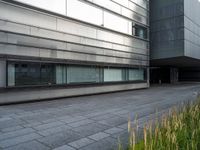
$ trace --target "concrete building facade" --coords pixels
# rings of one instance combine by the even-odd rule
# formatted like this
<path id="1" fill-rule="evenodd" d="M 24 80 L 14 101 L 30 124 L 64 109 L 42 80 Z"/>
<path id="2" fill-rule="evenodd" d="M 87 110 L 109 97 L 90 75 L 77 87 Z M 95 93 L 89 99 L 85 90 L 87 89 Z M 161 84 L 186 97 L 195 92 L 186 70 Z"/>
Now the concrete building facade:
<path id="1" fill-rule="evenodd" d="M 151 82 L 156 83 L 161 82 L 172 83 L 180 81 L 200 81 L 200 68 L 199 70 L 200 62 L 200 16 L 199 18 L 200 10 L 200 1 L 198 0 L 152 0 L 150 4 L 150 9 L 151 13 L 150 17 L 151 45 L 151 49 L 150 53 L 151 61 L 150 63 L 152 68 L 151 71 Z"/>
<path id="2" fill-rule="evenodd" d="M 149 87 L 149 2 L 148 0 L 60 0 L 58 4 L 56 0 L 40 0 L 40 2 L 28 0 L 0 0 L 0 97 L 0 103 L 37 100 L 52 98 L 109 92 Z"/>

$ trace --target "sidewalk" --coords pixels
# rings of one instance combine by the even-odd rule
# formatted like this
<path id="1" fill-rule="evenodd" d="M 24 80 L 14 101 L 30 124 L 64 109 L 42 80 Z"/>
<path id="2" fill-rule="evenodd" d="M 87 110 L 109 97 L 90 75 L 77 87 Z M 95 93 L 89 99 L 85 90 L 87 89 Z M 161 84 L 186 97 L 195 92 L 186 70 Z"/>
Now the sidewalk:
<path id="1" fill-rule="evenodd" d="M 128 138 L 127 127 L 127 120 L 130 115 L 132 120 L 137 113 L 141 127 L 147 119 L 148 120 L 156 111 L 162 113 L 172 107 L 183 101 L 190 100 L 194 100 L 200 90 L 200 84 L 179 84 L 181 85 L 159 86 L 155 86 L 149 89 L 115 93 L 98 95 L 64 99 L 49 101 L 4 106 L 0 106 L 0 149 L 12 150 L 20 150 L 25 149 L 30 150 L 44 150 L 48 149 L 65 150 L 73 150 L 77 149 L 84 150 L 108 150 L 117 148 L 118 138 L 124 143 L 126 143 Z"/>

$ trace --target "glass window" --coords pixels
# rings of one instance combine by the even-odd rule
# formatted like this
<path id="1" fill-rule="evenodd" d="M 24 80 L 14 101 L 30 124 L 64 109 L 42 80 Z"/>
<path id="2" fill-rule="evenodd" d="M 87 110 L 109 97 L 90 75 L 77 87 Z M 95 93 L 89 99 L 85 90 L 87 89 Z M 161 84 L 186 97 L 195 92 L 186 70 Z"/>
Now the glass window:
<path id="1" fill-rule="evenodd" d="M 67 82 L 67 67 L 64 65 L 57 65 L 56 68 L 56 84 L 66 84 Z"/>
<path id="2" fill-rule="evenodd" d="M 7 69 L 8 75 L 8 86 L 15 86 L 15 72 L 18 72 L 18 67 L 19 69 L 18 65 L 12 64 L 8 64 L 8 71 Z"/>
<path id="3" fill-rule="evenodd" d="M 131 81 L 144 80 L 145 80 L 144 77 L 144 70 L 142 69 L 129 69 L 129 80 Z"/>
<path id="4" fill-rule="evenodd" d="M 78 0 L 67 0 L 67 16 L 75 18 L 81 20 L 98 25 L 102 25 L 103 23 L 103 12 L 102 10 L 95 7 L 91 5 L 85 3 Z"/>
<path id="5" fill-rule="evenodd" d="M 21 62 L 8 62 L 7 72 L 8 86 L 21 86 L 42 85 L 65 84 L 77 84 L 90 83 L 111 82 L 134 81 L 138 81 L 145 80 L 146 76 L 146 74 L 145 69 L 140 69 L 118 68 L 107 68 L 91 66 L 84 66 L 59 64 L 43 63 Z"/>
<path id="6" fill-rule="evenodd" d="M 61 14 L 66 15 L 66 0 L 58 0 L 60 1 L 56 0 L 14 0 L 17 1 L 27 4 L 40 8 L 48 10 L 54 12 Z"/>
<path id="7" fill-rule="evenodd" d="M 33 85 L 43 85 L 47 84 L 49 85 L 54 84 L 54 65 L 50 64 L 31 63 L 14 63 L 14 62 L 8 64 L 8 86 L 14 86 Z"/>
<path id="8" fill-rule="evenodd" d="M 99 73 L 99 69 L 94 67 L 90 67 L 78 66 L 71 66 L 67 68 L 67 79 L 68 83 L 88 83 L 99 82 L 99 77 L 100 79 Z"/>
<path id="9" fill-rule="evenodd" d="M 52 85 L 50 84 L 55 84 L 55 66 L 52 64 L 41 64 L 40 69 L 40 84 L 45 85 L 45 84 Z"/>
<path id="10" fill-rule="evenodd" d="M 106 82 L 119 81 L 123 81 L 123 69 L 113 68 L 104 68 L 104 81 Z"/>
<path id="11" fill-rule="evenodd" d="M 15 72 L 15 84 L 18 85 L 36 85 L 40 84 L 40 65 L 38 64 L 31 64 L 21 63 L 23 64 L 18 64 L 19 70 L 18 68 L 18 72 Z"/>
<path id="12" fill-rule="evenodd" d="M 137 25 L 133 26 L 134 29 L 135 27 L 135 36 L 145 39 L 147 39 L 147 28 Z"/>

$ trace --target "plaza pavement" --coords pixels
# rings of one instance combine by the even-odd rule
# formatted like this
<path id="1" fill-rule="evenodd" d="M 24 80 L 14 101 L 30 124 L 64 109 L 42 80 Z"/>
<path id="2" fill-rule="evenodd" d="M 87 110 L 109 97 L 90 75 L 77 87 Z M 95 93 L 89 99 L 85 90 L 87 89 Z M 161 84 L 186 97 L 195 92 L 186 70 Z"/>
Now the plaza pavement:
<path id="1" fill-rule="evenodd" d="M 46 150 L 50 149 L 61 150 L 74 150 L 78 149 L 83 150 L 112 150 L 117 149 L 118 138 L 124 144 L 126 144 L 128 135 L 127 130 L 127 122 L 129 115 L 132 121 L 137 113 L 140 127 L 141 130 L 143 124 L 148 120 L 157 115 L 167 112 L 169 108 L 179 104 L 184 101 L 195 99 L 200 91 L 200 84 L 196 83 L 191 84 L 186 84 L 168 85 L 158 86 L 154 86 L 148 89 L 137 90 L 106 94 L 71 98 L 67 98 L 48 101 L 11 105 L 0 106 L 0 149 L 13 150 Z"/>

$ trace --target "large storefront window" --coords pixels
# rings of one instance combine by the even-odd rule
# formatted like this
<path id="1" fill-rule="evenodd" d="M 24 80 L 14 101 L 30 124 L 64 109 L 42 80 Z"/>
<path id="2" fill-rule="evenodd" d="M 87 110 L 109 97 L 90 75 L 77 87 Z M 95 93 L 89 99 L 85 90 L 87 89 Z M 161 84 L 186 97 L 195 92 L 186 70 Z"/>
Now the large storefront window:
<path id="1" fill-rule="evenodd" d="M 25 63 L 22 62 L 18 63 L 12 63 L 8 64 L 8 86 L 17 86 L 34 85 L 49 85 L 54 84 L 54 65 L 48 64 L 30 63 Z"/>
<path id="2" fill-rule="evenodd" d="M 44 63 L 22 62 L 8 62 L 7 69 L 7 84 L 9 87 L 18 86 L 23 86 L 46 85 L 56 85 L 87 84 L 85 83 L 94 84 L 92 83 L 122 82 L 145 81 L 145 69 L 118 68 L 94 66 L 72 65 L 60 64 Z"/>

